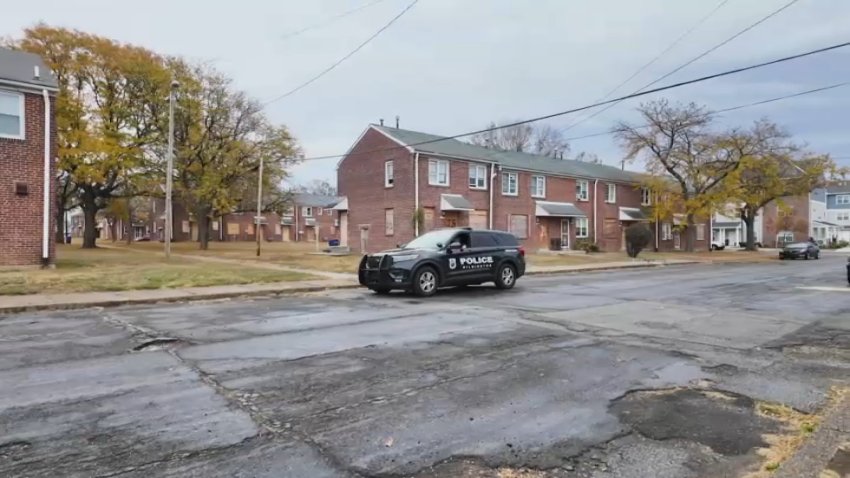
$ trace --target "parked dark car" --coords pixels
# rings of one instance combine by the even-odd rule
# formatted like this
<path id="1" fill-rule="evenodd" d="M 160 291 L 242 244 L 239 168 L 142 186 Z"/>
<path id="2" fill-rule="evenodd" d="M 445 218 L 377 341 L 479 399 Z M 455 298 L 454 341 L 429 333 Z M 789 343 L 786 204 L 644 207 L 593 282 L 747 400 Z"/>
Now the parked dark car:
<path id="1" fill-rule="evenodd" d="M 379 294 L 384 294 L 394 290 L 407 290 L 418 296 L 432 296 L 440 287 L 472 285 L 493 282 L 500 289 L 510 289 L 525 272 L 525 252 L 514 235 L 506 232 L 463 228 L 454 228 L 431 231 L 396 249 L 364 256 L 358 268 L 358 277 L 360 284 Z"/>
<path id="2" fill-rule="evenodd" d="M 850 284 L 850 258 L 848 258 L 848 262 L 846 267 L 847 269 L 847 274 L 848 284 Z"/>
<path id="3" fill-rule="evenodd" d="M 788 244 L 779 251 L 779 260 L 790 259 L 796 259 L 800 258 L 805 259 L 819 259 L 820 250 L 816 243 L 810 242 L 802 242 L 798 243 L 794 243 Z"/>

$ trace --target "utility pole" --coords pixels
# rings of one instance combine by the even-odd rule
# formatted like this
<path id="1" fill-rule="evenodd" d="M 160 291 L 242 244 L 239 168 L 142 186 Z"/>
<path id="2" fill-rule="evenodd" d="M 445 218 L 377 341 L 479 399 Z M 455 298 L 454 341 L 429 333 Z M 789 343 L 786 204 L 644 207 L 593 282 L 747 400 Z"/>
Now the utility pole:
<path id="1" fill-rule="evenodd" d="M 172 201 L 174 150 L 174 115 L 175 97 L 176 91 L 179 87 L 179 82 L 172 79 L 169 97 L 169 120 L 168 143 L 166 181 L 166 194 L 165 205 L 166 221 L 164 233 L 165 253 L 166 259 L 170 259 L 171 253 L 171 243 L 173 227 L 173 214 Z"/>
<path id="2" fill-rule="evenodd" d="M 261 254 L 261 222 L 262 200 L 263 165 L 264 165 L 263 157 L 260 156 L 259 172 L 258 177 L 257 204 L 257 214 L 255 219 L 256 225 L 256 232 L 257 245 L 256 254 L 258 258 Z"/>

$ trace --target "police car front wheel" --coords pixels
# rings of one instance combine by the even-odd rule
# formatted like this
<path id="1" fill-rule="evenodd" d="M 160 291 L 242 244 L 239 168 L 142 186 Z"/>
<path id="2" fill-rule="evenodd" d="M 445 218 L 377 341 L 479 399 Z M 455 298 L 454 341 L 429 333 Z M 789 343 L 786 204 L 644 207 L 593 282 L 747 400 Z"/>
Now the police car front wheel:
<path id="1" fill-rule="evenodd" d="M 503 289 L 511 289 L 515 284 L 517 275 L 515 267 L 509 263 L 505 263 L 498 268 L 495 280 L 496 288 Z"/>
<path id="2" fill-rule="evenodd" d="M 413 278 L 412 290 L 415 295 L 423 297 L 432 295 L 436 292 L 438 285 L 438 279 L 436 271 L 430 267 L 423 267 L 417 271 Z"/>

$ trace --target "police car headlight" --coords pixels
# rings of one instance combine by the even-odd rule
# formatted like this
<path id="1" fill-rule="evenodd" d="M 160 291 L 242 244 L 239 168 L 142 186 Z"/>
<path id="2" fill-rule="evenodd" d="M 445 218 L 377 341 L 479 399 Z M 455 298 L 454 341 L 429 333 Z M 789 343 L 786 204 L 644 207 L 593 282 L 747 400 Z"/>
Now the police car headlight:
<path id="1" fill-rule="evenodd" d="M 405 255 L 399 255 L 393 256 L 393 261 L 397 263 L 397 262 L 401 262 L 418 259 L 419 255 L 417 254 L 409 254 Z"/>

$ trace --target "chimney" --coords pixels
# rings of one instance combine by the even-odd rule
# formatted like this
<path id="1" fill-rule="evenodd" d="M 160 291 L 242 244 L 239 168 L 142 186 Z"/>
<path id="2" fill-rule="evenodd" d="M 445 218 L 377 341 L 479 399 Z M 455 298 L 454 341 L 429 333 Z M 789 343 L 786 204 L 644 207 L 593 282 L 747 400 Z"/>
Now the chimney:
<path id="1" fill-rule="evenodd" d="M 379 119 L 380 126 L 384 126 L 384 119 L 382 118 Z"/>
<path id="2" fill-rule="evenodd" d="M 398 129 L 399 129 L 399 125 L 400 119 L 399 115 L 396 115 L 395 118 L 395 128 Z"/>
<path id="3" fill-rule="evenodd" d="M 40 69 L 38 65 L 35 65 L 34 68 L 34 78 L 35 80 L 39 80 L 40 78 Z"/>

